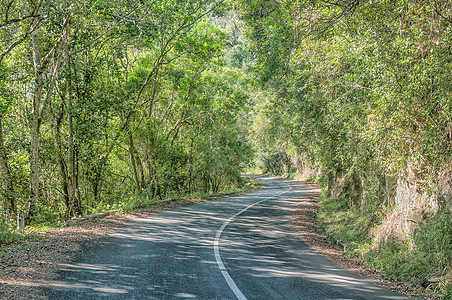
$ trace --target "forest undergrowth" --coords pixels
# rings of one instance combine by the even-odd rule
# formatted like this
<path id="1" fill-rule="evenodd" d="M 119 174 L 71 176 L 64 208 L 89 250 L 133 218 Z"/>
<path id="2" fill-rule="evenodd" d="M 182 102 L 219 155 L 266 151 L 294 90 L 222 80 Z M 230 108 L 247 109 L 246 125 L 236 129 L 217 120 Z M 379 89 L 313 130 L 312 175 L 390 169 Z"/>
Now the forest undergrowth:
<path id="1" fill-rule="evenodd" d="M 329 198 L 324 191 L 320 199 L 319 215 L 317 217 L 317 222 L 331 240 L 342 248 L 347 255 L 361 261 L 368 267 L 378 270 L 384 277 L 393 278 L 412 285 L 435 295 L 440 295 L 441 299 L 452 299 L 452 277 L 452 228 L 450 223 L 451 217 L 450 212 L 445 211 L 426 217 L 417 227 L 413 236 L 405 239 L 398 239 L 390 237 L 383 241 L 378 246 L 373 243 L 376 232 L 383 222 L 384 214 L 375 214 L 375 210 L 364 210 L 348 207 L 348 200 L 343 197 L 337 198 Z"/>

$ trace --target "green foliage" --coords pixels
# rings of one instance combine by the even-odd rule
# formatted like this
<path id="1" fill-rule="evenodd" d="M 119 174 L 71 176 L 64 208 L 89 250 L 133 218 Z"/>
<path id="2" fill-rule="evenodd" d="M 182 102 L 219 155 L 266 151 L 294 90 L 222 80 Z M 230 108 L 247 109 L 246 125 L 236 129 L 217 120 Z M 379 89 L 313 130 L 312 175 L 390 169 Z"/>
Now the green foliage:
<path id="1" fill-rule="evenodd" d="M 427 264 L 427 262 L 423 256 L 413 252 L 410 249 L 411 245 L 409 243 L 396 241 L 392 239 L 388 239 L 380 248 L 378 251 L 369 252 L 366 256 L 371 266 L 381 271 L 386 276 L 395 278 L 416 284 L 420 284 L 426 281 L 432 273 L 433 268 Z"/>
<path id="2" fill-rule="evenodd" d="M 16 224 L 11 219 L 7 218 L 2 215 L 0 215 L 0 245 L 4 244 L 8 244 L 19 240 L 22 238 L 22 234 L 15 231 L 15 228 L 14 230 Z"/>
<path id="3" fill-rule="evenodd" d="M 450 212 L 441 212 L 427 218 L 417 228 L 413 237 L 403 241 L 389 238 L 381 244 L 378 248 L 372 247 L 372 233 L 379 223 L 373 208 L 366 211 L 362 211 L 356 208 L 348 209 L 348 199 L 343 197 L 337 198 L 327 198 L 324 193 L 321 199 L 318 220 L 325 232 L 333 241 L 337 241 L 346 246 L 347 253 L 359 258 L 364 258 L 368 265 L 381 271 L 384 275 L 419 285 L 424 284 L 432 277 L 445 275 L 451 264 L 452 255 L 451 242 L 452 236 L 451 217 Z"/>
<path id="4" fill-rule="evenodd" d="M 427 218 L 422 222 L 416 230 L 413 238 L 416 246 L 416 251 L 422 254 L 425 259 L 427 265 L 434 270 L 445 270 L 452 265 L 452 220 L 452 212 L 445 210 Z"/>
<path id="5" fill-rule="evenodd" d="M 174 0 L 111 2 L 94 0 L 35 4 L 15 1 L 6 9 L 0 6 L 0 17 L 39 15 L 1 27 L 0 102 L 6 163 L 10 170 L 15 204 L 20 212 L 29 208 L 31 122 L 33 114 L 40 117 L 39 148 L 39 197 L 34 209 L 34 223 L 60 222 L 72 215 L 77 204 L 86 213 L 119 208 L 126 211 L 167 199 L 238 189 L 245 184 L 239 173 L 254 159 L 260 169 L 270 174 L 291 176 L 308 164 L 322 171 L 321 182 L 332 198 L 322 200 L 321 217 L 328 232 L 349 244 L 351 252 L 361 256 L 370 249 L 371 229 L 384 219 L 393 204 L 395 178 L 410 169 L 420 191 L 433 192 L 440 176 L 449 172 L 452 158 L 451 25 L 444 16 L 451 15 L 448 0 L 432 4 L 425 2 L 355 2 L 343 5 L 320 1 L 226 1 L 220 4 L 215 1 Z M 425 220 L 409 240 L 417 246 L 415 253 L 404 253 L 413 245 L 400 245 L 390 240 L 372 262 L 395 276 L 406 278 L 411 274 L 422 281 L 417 269 L 427 272 L 450 267 L 450 251 L 443 239 L 450 238 L 449 215 L 443 213 Z M 33 68 L 38 50 L 43 58 L 41 112 L 32 107 L 39 85 L 39 72 Z M 27 31 L 35 25 L 34 43 Z M 1 232 L 13 234 L 6 225 Z M 241 11 L 225 11 L 228 6 Z M 420 266 L 427 261 L 430 269 Z"/>
<path id="6" fill-rule="evenodd" d="M 450 284 L 446 284 L 444 288 L 443 294 L 441 298 L 441 299 L 446 300 L 451 300 L 452 298 L 452 284 L 448 283 Z"/>
<path id="7" fill-rule="evenodd" d="M 7 85 L 5 82 L 7 78 L 7 74 L 8 70 L 0 63 L 0 115 L 1 115 L 5 114 L 11 105 L 13 101 L 14 97 L 13 93 L 9 90 Z"/>
<path id="8" fill-rule="evenodd" d="M 244 185 L 239 173 L 253 154 L 244 139 L 243 126 L 249 109 L 248 105 L 250 74 L 245 73 L 251 59 L 240 31 L 229 27 L 228 20 L 217 26 L 225 7 L 213 1 L 144 1 L 108 2 L 94 0 L 35 4 L 36 11 L 24 4 L 12 3 L 8 12 L 0 7 L 0 16 L 7 18 L 19 13 L 39 15 L 1 28 L 0 33 L 5 50 L 10 43 L 19 42 L 7 53 L 0 52 L 0 114 L 2 119 L 6 164 L 10 171 L 16 209 L 34 216 L 30 223 L 37 228 L 41 224 L 51 224 L 78 215 L 113 209 L 130 210 L 135 207 L 151 205 L 161 200 L 236 189 Z M 39 117 L 38 157 L 39 195 L 30 212 L 31 131 L 33 115 Z M 34 69 L 34 57 L 42 59 L 42 70 Z M 38 28 L 32 35 L 23 34 L 32 23 Z M 38 95 L 38 74 L 42 71 L 42 94 Z M 227 57 L 236 57 L 239 64 L 225 64 Z M 38 97 L 41 101 L 39 113 L 32 105 Z M 222 21 L 237 18 L 233 13 Z"/>
<path id="9" fill-rule="evenodd" d="M 333 241 L 337 240 L 345 244 L 349 253 L 361 257 L 362 255 L 361 251 L 367 251 L 371 241 L 369 235 L 369 230 L 372 228 L 368 225 L 373 221 L 372 216 L 369 212 L 365 213 L 355 208 L 349 210 L 349 200 L 343 196 L 336 198 L 329 198 L 324 194 L 322 197 L 320 202 L 319 213 L 317 217 L 319 222 L 327 234 Z"/>
<path id="10" fill-rule="evenodd" d="M 322 201 L 320 219 L 329 235 L 347 244 L 348 251 L 360 257 L 364 255 L 388 275 L 420 283 L 436 272 L 443 274 L 450 266 L 450 249 L 443 244 L 450 244 L 450 216 L 437 215 L 420 224 L 414 236 L 406 236 L 407 242 L 390 240 L 378 251 L 370 251 L 377 226 L 393 211 L 397 179 L 409 175 L 409 180 L 418 187 L 417 192 L 426 195 L 434 192 L 441 177 L 449 173 L 452 159 L 451 136 L 451 35 L 450 22 L 446 22 L 444 16 L 451 13 L 449 1 L 444 1 L 433 6 L 426 2 L 347 2 L 340 3 L 279 0 L 263 3 L 259 1 L 248 1 L 241 3 L 240 8 L 247 26 L 246 33 L 257 59 L 256 75 L 260 88 L 252 118 L 250 135 L 254 149 L 263 153 L 274 151 L 285 151 L 294 162 L 301 154 L 322 171 L 320 181 L 326 192 Z M 425 207 L 415 207 L 415 213 L 421 212 Z"/>
<path id="11" fill-rule="evenodd" d="M 269 87 L 274 87 L 278 97 L 270 102 L 280 107 L 272 112 L 275 118 L 282 120 L 279 127 L 284 132 L 292 132 L 292 142 L 306 152 L 328 171 L 336 172 L 362 165 L 372 159 L 386 167 L 394 175 L 410 165 L 414 167 L 421 180 L 432 181 L 452 155 L 450 144 L 443 134 L 449 132 L 450 100 L 450 66 L 450 53 L 443 52 L 451 46 L 446 24 L 440 23 L 441 15 L 435 15 L 433 20 L 422 18 L 433 8 L 425 6 L 416 13 L 417 9 L 413 7 L 386 6 L 377 4 L 368 4 L 356 7 L 362 14 L 350 16 L 347 10 L 341 15 L 341 7 L 333 9 L 321 1 L 317 4 L 317 14 L 309 21 L 302 19 L 304 8 L 309 16 L 311 11 L 307 4 L 290 4 L 285 1 L 276 1 L 263 4 L 251 1 L 243 5 L 244 18 L 249 26 L 248 35 L 258 56 L 261 67 L 257 70 Z M 288 45 L 282 50 L 275 42 L 279 40 L 281 45 Z M 313 35 L 322 31 L 326 36 Z M 431 30 L 436 26 L 437 31 L 434 35 Z M 277 63 L 270 57 L 279 57 Z M 291 76 L 279 76 L 280 72 Z M 399 21 L 388 18 L 389 14 Z M 396 15 L 403 10 L 403 15 Z"/>
<path id="12" fill-rule="evenodd" d="M 61 219 L 56 221 L 52 219 L 50 220 L 52 221 L 42 222 L 36 222 L 36 223 L 26 227 L 25 232 L 26 230 L 26 235 L 29 237 L 40 233 L 47 232 L 60 228 L 66 227 L 66 222 L 61 220 Z"/>
<path id="13" fill-rule="evenodd" d="M 280 151 L 277 151 L 269 153 L 259 153 L 258 160 L 258 165 L 264 173 L 271 175 L 280 175 L 287 174 L 291 167 L 291 162 L 286 152 Z"/>

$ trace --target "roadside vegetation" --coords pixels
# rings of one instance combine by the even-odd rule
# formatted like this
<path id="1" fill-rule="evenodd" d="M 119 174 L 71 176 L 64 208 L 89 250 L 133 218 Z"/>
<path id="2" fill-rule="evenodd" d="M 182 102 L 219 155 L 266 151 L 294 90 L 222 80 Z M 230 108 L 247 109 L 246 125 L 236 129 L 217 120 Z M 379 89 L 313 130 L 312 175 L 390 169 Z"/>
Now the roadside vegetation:
<path id="1" fill-rule="evenodd" d="M 218 196 L 253 188 L 253 183 L 241 176 L 242 171 L 254 171 L 318 181 L 323 188 L 318 222 L 330 238 L 345 248 L 348 254 L 364 261 L 384 274 L 434 291 L 447 299 L 452 297 L 452 167 L 452 4 L 450 0 L 428 1 L 198 1 L 142 1 L 112 2 L 96 0 L 86 1 L 0 1 L 0 243 L 11 243 L 24 237 L 16 228 L 16 217 L 23 212 L 28 232 L 64 226 L 67 219 L 115 209 L 124 212 L 176 199 Z"/>
<path id="2" fill-rule="evenodd" d="M 242 13 L 251 50 L 257 56 L 255 82 L 260 88 L 255 100 L 256 108 L 251 119 L 249 140 L 256 152 L 255 163 L 265 173 L 293 176 L 294 171 L 300 179 L 318 180 L 323 189 L 318 222 L 330 238 L 346 249 L 348 254 L 361 259 L 384 274 L 436 292 L 451 300 L 452 264 L 452 88 L 452 25 L 450 17 L 452 5 L 450 1 L 284 1 L 246 1 L 238 5 Z"/>
<path id="3" fill-rule="evenodd" d="M 244 40 L 233 25 L 238 16 L 225 13 L 225 5 L 212 1 L 173 1 L 112 3 L 95 1 L 5 1 L 0 3 L 0 146 L 1 210 L 0 243 L 8 243 L 20 237 L 16 229 L 16 216 L 23 212 L 26 226 L 37 228 L 45 224 L 64 226 L 65 220 L 102 211 L 116 209 L 126 211 L 172 199 L 217 195 L 246 188 L 249 182 L 241 177 L 242 169 L 252 155 L 252 148 L 245 142 L 244 120 L 251 106 L 248 95 L 251 72 L 244 66 L 249 59 L 236 52 L 243 46 Z"/>

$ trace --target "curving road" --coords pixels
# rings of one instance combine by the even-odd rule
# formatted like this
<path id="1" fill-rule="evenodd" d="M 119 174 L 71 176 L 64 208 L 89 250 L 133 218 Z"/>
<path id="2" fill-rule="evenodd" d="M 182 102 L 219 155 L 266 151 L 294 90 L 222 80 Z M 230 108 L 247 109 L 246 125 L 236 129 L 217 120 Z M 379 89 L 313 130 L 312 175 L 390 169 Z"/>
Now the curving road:
<path id="1" fill-rule="evenodd" d="M 309 187 L 299 182 L 271 177 L 260 177 L 267 188 L 253 193 L 175 209 L 139 219 L 109 237 L 90 245 L 85 245 L 79 255 L 61 269 L 56 279 L 42 290 L 51 299 L 284 299 L 405 299 L 405 297 L 384 290 L 363 277 L 337 266 L 311 249 L 297 237 L 290 225 L 290 216 L 299 199 L 310 192 Z"/>

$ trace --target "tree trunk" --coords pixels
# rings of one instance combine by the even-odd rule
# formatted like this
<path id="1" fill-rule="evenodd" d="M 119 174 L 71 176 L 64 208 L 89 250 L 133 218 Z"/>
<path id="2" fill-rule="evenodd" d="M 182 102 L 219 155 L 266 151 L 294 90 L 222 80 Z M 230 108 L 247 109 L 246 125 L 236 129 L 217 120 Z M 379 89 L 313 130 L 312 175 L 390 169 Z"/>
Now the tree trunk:
<path id="1" fill-rule="evenodd" d="M 54 140 L 55 150 L 55 154 L 58 165 L 63 196 L 63 199 L 66 207 L 66 211 L 67 217 L 70 217 L 69 210 L 70 212 L 70 207 L 68 187 L 67 178 L 67 172 L 66 165 L 64 161 L 63 156 L 61 153 L 61 138 L 60 134 L 61 120 L 63 116 L 62 109 L 64 108 L 61 108 L 59 113 L 53 114 L 54 118 L 54 127 L 55 133 Z"/>
<path id="2" fill-rule="evenodd" d="M 94 204 L 99 202 L 99 192 L 101 183 L 102 175 L 102 171 L 103 167 L 105 164 L 103 160 L 103 158 L 100 163 L 93 166 L 92 167 L 92 172 L 93 176 L 92 183 L 93 203 Z"/>
<path id="3" fill-rule="evenodd" d="M 72 104 L 71 83 L 71 71 L 69 47 L 70 22 L 67 22 L 67 29 L 65 45 L 66 63 L 67 72 L 68 74 L 66 80 L 66 103 L 68 119 L 68 181 L 69 203 L 69 217 L 77 217 L 82 214 L 81 205 L 80 201 L 77 196 L 77 183 L 76 172 L 75 149 L 74 139 L 73 122 Z"/>
<path id="4" fill-rule="evenodd" d="M 67 166 L 68 170 L 68 182 L 69 204 L 69 217 L 76 217 L 81 215 L 81 206 L 78 198 L 77 197 L 77 188 L 75 152 L 72 109 L 71 82 L 70 75 L 69 73 L 66 83 L 66 103 L 68 118 L 67 116 L 68 126 L 68 162 Z M 70 66 L 68 61 L 68 72 L 70 73 Z M 69 61 L 68 56 L 67 59 Z"/>
<path id="5" fill-rule="evenodd" d="M 138 154 L 136 157 L 136 163 L 138 168 L 140 183 L 140 189 L 143 190 L 144 190 L 145 186 L 145 181 L 144 168 L 142 160 Z"/>
<path id="6" fill-rule="evenodd" d="M 141 184 L 139 176 L 138 178 L 138 173 L 136 164 L 135 153 L 134 155 L 135 150 L 134 145 L 132 131 L 131 133 L 130 128 L 128 132 L 129 144 L 129 152 L 130 160 L 132 168 L 135 184 L 138 193 L 139 192 L 141 191 Z"/>
<path id="7" fill-rule="evenodd" d="M 36 30 L 32 33 L 33 56 L 35 76 L 34 89 L 31 134 L 30 164 L 30 183 L 29 196 L 28 211 L 26 219 L 28 223 L 35 215 L 35 208 L 39 198 L 39 142 L 40 120 L 40 112 L 43 84 L 43 71 L 41 65 L 41 56 L 40 58 L 38 31 Z"/>
<path id="8" fill-rule="evenodd" d="M 14 191 L 13 184 L 10 172 L 7 161 L 6 150 L 4 146 L 3 136 L 2 119 L 3 115 L 0 115 L 0 173 L 2 181 L 4 187 L 4 191 L 2 197 L 6 200 L 5 203 L 7 213 L 12 214 L 16 213 L 16 205 L 14 195 Z"/>

